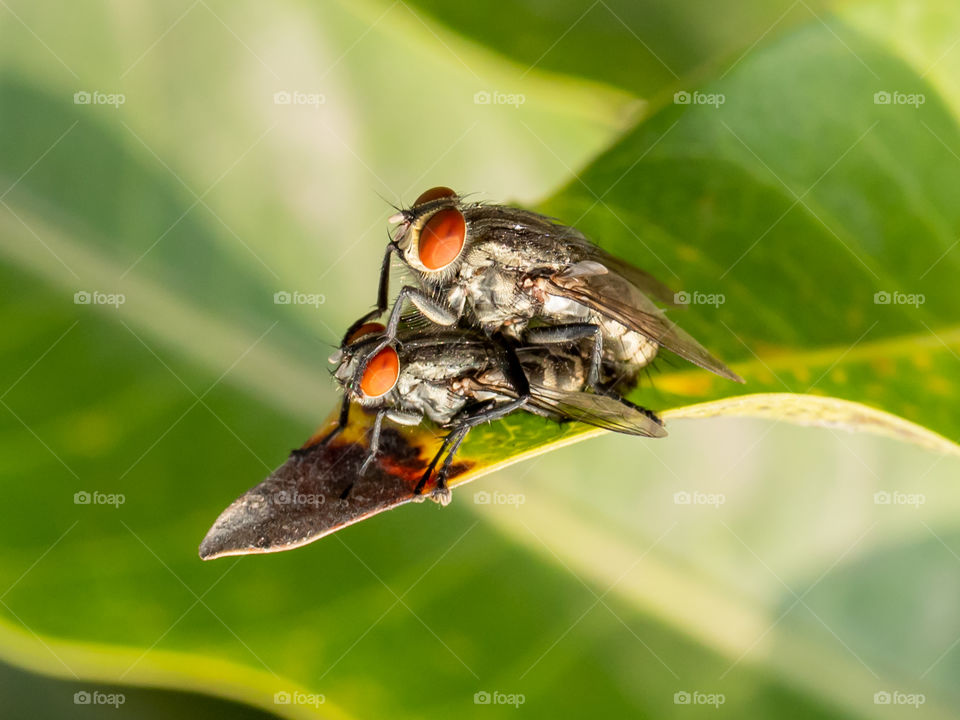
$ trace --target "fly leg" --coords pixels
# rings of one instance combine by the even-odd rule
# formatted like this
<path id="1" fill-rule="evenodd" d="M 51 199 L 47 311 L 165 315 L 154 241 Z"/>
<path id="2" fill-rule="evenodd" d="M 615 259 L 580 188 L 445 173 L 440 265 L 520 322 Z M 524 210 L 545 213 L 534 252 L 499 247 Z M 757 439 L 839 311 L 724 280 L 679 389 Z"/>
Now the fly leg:
<path id="1" fill-rule="evenodd" d="M 454 430 L 446 435 L 440 448 L 433 458 L 420 479 L 414 491 L 414 495 L 421 495 L 426 484 L 440 459 L 445 453 L 453 441 L 457 430 Z"/>
<path id="2" fill-rule="evenodd" d="M 358 477 L 364 476 L 371 463 L 375 460 L 378 451 L 380 432 L 383 418 L 387 411 L 379 411 L 376 415 L 370 435 L 369 448 L 368 454 L 359 470 Z M 355 484 L 355 481 L 351 481 L 344 489 L 339 496 L 339 500 L 346 500 Z"/>
<path id="3" fill-rule="evenodd" d="M 377 413 L 371 432 L 369 444 L 369 453 L 358 473 L 358 477 L 362 477 L 366 472 L 369 466 L 375 459 L 378 453 L 382 422 L 385 418 L 402 425 L 417 425 L 422 421 L 423 415 L 413 412 L 395 409 L 383 409 Z M 340 500 L 347 499 L 356 481 L 351 481 L 339 496 Z"/>
<path id="4" fill-rule="evenodd" d="M 371 464 L 376 458 L 378 452 L 382 423 L 386 413 L 385 409 L 377 412 L 370 434 L 368 455 L 361 466 L 359 473 L 360 476 L 365 475 Z"/>
<path id="5" fill-rule="evenodd" d="M 351 403 L 348 395 L 344 394 L 336 427 L 319 442 L 324 445 L 328 443 L 345 428 L 348 423 L 349 412 Z"/>
<path id="6" fill-rule="evenodd" d="M 409 299 L 414 306 L 428 319 L 437 324 L 447 326 L 455 324 L 459 316 L 451 309 L 431 297 L 422 290 L 412 286 L 404 286 L 400 291 L 395 302 L 380 343 L 369 353 L 359 361 L 350 385 L 352 391 L 359 392 L 359 384 L 369 360 L 389 345 L 395 340 L 402 314 L 404 302 Z"/>
<path id="7" fill-rule="evenodd" d="M 592 323 L 572 323 L 562 325 L 531 328 L 527 330 L 524 336 L 525 340 L 534 344 L 556 344 L 592 338 L 593 343 L 585 385 L 588 389 L 596 391 L 598 385 L 600 368 L 602 359 L 602 332 L 600 326 Z"/>
<path id="8" fill-rule="evenodd" d="M 436 486 L 431 495 L 443 505 L 447 505 L 450 501 L 451 497 L 451 493 L 446 484 L 446 478 L 452 464 L 452 460 L 469 430 L 469 425 L 450 432 L 445 440 L 452 440 L 444 462 L 438 474 Z"/>
<path id="9" fill-rule="evenodd" d="M 455 423 L 454 427 L 443 440 L 440 449 L 431 461 L 413 492 L 414 495 L 420 495 L 442 456 L 447 453 L 437 475 L 437 485 L 430 494 L 444 506 L 450 501 L 450 490 L 447 486 L 447 479 L 453 459 L 470 429 L 486 422 L 492 422 L 508 415 L 524 406 L 530 398 L 529 394 L 503 404 L 491 406 L 487 403 L 481 406 Z"/>
<path id="10" fill-rule="evenodd" d="M 382 262 L 378 286 L 378 294 L 375 309 L 367 313 L 351 325 L 346 332 L 341 343 L 341 347 L 347 344 L 349 338 L 364 324 L 383 314 L 388 306 L 388 300 L 391 259 L 391 254 L 397 251 L 395 244 L 391 240 L 386 249 Z"/>
<path id="11" fill-rule="evenodd" d="M 447 453 L 438 475 L 436 487 L 432 493 L 442 504 L 448 504 L 450 497 L 450 492 L 446 484 L 446 479 L 456 453 L 470 428 L 485 422 L 490 422 L 505 416 L 526 404 L 530 398 L 529 383 L 513 347 L 501 339 L 498 344 L 503 356 L 504 364 L 503 371 L 507 380 L 513 387 L 517 398 L 501 405 L 495 405 L 493 400 L 487 401 L 474 408 L 455 423 L 454 429 L 445 437 L 440 449 L 429 464 L 414 491 L 414 495 L 420 495 L 442 456 Z"/>
<path id="12" fill-rule="evenodd" d="M 446 479 L 452 465 L 453 459 L 468 431 L 475 426 L 507 416 L 527 403 L 529 396 L 525 396 L 497 406 L 474 413 L 462 419 L 448 435 L 444 442 L 449 448 L 437 476 L 436 486 L 431 494 L 443 504 L 448 504 L 450 497 L 450 491 L 446 483 Z M 423 485 L 429 476 L 427 473 L 420 481 Z M 441 452 L 430 465 L 435 466 Z M 433 471 L 431 466 L 427 471 Z"/>
<path id="13" fill-rule="evenodd" d="M 511 383 L 517 396 L 515 399 L 500 405 L 494 405 L 492 400 L 481 404 L 456 422 L 454 429 L 446 436 L 440 449 L 426 470 L 414 492 L 417 495 L 421 494 L 426 483 L 433 472 L 441 456 L 446 452 L 446 457 L 437 476 L 436 486 L 432 493 L 442 504 L 448 504 L 450 497 L 450 492 L 445 482 L 454 457 L 469 430 L 477 425 L 504 417 L 525 405 L 530 399 L 529 383 L 513 348 L 505 343 L 500 343 L 505 366 L 503 370 L 507 380 Z"/>
<path id="14" fill-rule="evenodd" d="M 348 423 L 350 404 L 350 398 L 345 394 L 342 400 L 340 411 L 338 417 L 337 424 L 329 433 L 316 443 L 306 447 L 294 449 L 290 454 L 294 456 L 301 456 L 305 454 L 315 445 L 325 446 L 345 428 Z"/>
<path id="15" fill-rule="evenodd" d="M 619 395 L 615 391 L 607 390 L 599 390 L 598 393 L 616 400 L 648 417 L 662 427 L 663 421 L 654 411 L 636 404 L 629 400 Z"/>

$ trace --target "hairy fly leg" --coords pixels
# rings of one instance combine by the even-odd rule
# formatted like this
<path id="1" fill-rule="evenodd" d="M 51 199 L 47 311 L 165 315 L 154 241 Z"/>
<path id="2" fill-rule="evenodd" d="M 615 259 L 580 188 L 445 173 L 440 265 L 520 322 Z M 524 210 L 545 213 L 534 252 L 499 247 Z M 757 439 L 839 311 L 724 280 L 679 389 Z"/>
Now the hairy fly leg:
<path id="1" fill-rule="evenodd" d="M 345 394 L 341 401 L 341 405 L 336 426 L 325 436 L 314 445 L 325 446 L 347 426 L 351 401 L 349 396 Z M 300 457 L 309 451 L 310 447 L 297 448 L 292 451 L 291 455 Z"/>
<path id="2" fill-rule="evenodd" d="M 352 389 L 357 389 L 369 360 L 389 345 L 395 341 L 404 303 L 408 299 L 423 315 L 436 324 L 447 326 L 455 324 L 459 318 L 456 313 L 431 297 L 422 290 L 412 286 L 404 286 L 398 295 L 386 326 L 381 342 L 362 358 L 358 362 L 351 384 Z"/>
<path id="3" fill-rule="evenodd" d="M 421 495 L 426 484 L 433 473 L 440 458 L 444 456 L 448 448 L 454 440 L 455 431 L 451 431 L 445 436 L 440 448 L 434 456 L 424 472 L 414 490 L 414 495 Z M 490 405 L 494 401 L 489 401 L 484 405 Z"/>
<path id="4" fill-rule="evenodd" d="M 369 466 L 378 455 L 382 422 L 384 418 L 401 425 L 414 426 L 420 424 L 423 419 L 422 413 L 401 410 L 394 408 L 386 408 L 377 413 L 370 435 L 369 448 L 369 453 L 358 473 L 358 477 L 362 477 L 366 472 Z M 346 500 L 354 487 L 355 481 L 351 481 L 339 496 L 339 500 Z"/>
<path id="5" fill-rule="evenodd" d="M 368 454 L 360 468 L 358 475 L 360 477 L 364 476 L 372 462 L 375 460 L 379 449 L 379 443 L 383 418 L 389 413 L 385 409 L 377 412 L 372 429 L 370 433 L 369 448 Z M 344 500 L 348 497 L 355 483 L 351 482 L 342 492 L 338 499 Z"/>
<path id="6" fill-rule="evenodd" d="M 428 466 L 413 494 L 420 495 L 441 457 L 446 451 L 446 456 L 437 476 L 436 486 L 432 493 L 443 505 L 449 502 L 450 492 L 445 482 L 454 457 L 469 430 L 477 425 L 499 419 L 508 415 L 527 404 L 531 397 L 529 383 L 513 347 L 501 341 L 499 346 L 504 364 L 503 371 L 507 380 L 513 388 L 517 398 L 497 406 L 495 399 L 486 401 L 468 411 L 455 421 L 454 427 L 445 438 L 441 447 Z"/>
<path id="7" fill-rule="evenodd" d="M 662 427 L 664 421 L 654 411 L 639 405 L 621 396 L 614 391 L 610 390 L 600 389 L 598 392 L 619 402 L 639 412 L 652 420 Z"/>
<path id="8" fill-rule="evenodd" d="M 368 455 L 361 466 L 359 473 L 361 477 L 365 475 L 371 464 L 376 458 L 379 448 L 379 443 L 383 419 L 387 413 L 386 409 L 377 412 L 370 434 Z"/>
<path id="9" fill-rule="evenodd" d="M 462 426 L 448 433 L 441 448 L 430 463 L 414 494 L 419 495 L 443 453 L 447 450 L 446 458 L 437 479 L 437 484 L 431 495 L 443 505 L 448 504 L 451 498 L 450 490 L 446 485 L 446 476 L 452 463 L 452 460 L 470 429 L 470 426 Z"/>
<path id="10" fill-rule="evenodd" d="M 399 250 L 391 239 L 387 246 L 382 262 L 378 286 L 378 294 L 375 309 L 367 313 L 351 325 L 346 332 L 341 342 L 341 347 L 347 345 L 352 337 L 360 327 L 383 314 L 387 309 L 389 300 L 388 295 L 391 264 L 391 255 Z"/>
<path id="11" fill-rule="evenodd" d="M 446 484 L 446 480 L 455 455 L 470 429 L 485 422 L 490 422 L 504 417 L 523 407 L 529 401 L 529 395 L 469 415 L 461 419 L 445 439 L 444 445 L 449 447 L 444 460 L 437 475 L 436 486 L 431 494 L 443 504 L 449 503 L 450 491 Z M 430 467 L 418 486 L 420 493 L 441 453 L 438 453 Z"/>
<path id="12" fill-rule="evenodd" d="M 561 325 L 539 327 L 528 329 L 524 335 L 526 341 L 535 344 L 554 344 L 567 343 L 584 339 L 591 338 L 593 342 L 585 386 L 591 390 L 596 390 L 599 382 L 599 373 L 602 360 L 603 338 L 600 326 L 592 323 L 572 323 Z"/>

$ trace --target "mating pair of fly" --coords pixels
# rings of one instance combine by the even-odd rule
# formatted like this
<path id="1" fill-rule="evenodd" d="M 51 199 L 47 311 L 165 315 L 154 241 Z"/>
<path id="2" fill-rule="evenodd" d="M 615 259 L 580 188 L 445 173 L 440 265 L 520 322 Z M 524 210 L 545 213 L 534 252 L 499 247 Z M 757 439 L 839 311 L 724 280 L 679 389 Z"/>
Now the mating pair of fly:
<path id="1" fill-rule="evenodd" d="M 737 382 L 744 381 L 670 320 L 658 304 L 673 305 L 674 294 L 651 275 L 599 249 L 578 231 L 535 213 L 512 207 L 470 201 L 444 186 L 424 192 L 409 209 L 401 210 L 389 220 L 395 227 L 382 262 L 376 307 L 349 327 L 339 350 L 330 358 L 344 393 L 337 427 L 320 442 L 327 443 L 347 425 L 351 401 L 376 413 L 363 472 L 376 460 L 383 419 L 402 425 L 417 425 L 426 418 L 449 431 L 413 492 L 420 496 L 434 472 L 438 473 L 431 497 L 444 504 L 451 498 L 446 481 L 456 452 L 470 428 L 522 409 L 560 422 L 574 420 L 619 432 L 648 437 L 667 435 L 657 414 L 621 398 L 635 385 L 639 374 L 663 348 L 711 372 Z M 400 289 L 385 326 L 372 321 L 387 312 L 391 263 L 395 254 L 416 281 Z M 408 301 L 425 320 L 410 322 L 402 315 Z"/>

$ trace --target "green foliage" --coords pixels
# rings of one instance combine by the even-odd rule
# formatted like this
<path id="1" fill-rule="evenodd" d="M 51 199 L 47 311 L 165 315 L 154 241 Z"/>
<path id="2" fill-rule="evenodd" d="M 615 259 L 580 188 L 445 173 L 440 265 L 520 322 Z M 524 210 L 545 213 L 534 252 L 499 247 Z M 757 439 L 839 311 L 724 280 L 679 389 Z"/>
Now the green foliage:
<path id="1" fill-rule="evenodd" d="M 819 7 L 729 3 L 713 22 L 699 3 L 583 6 L 515 4 L 518 23 L 490 22 L 464 4 L 421 4 L 471 43 L 403 6 L 316 7 L 290 2 L 276 10 L 198 5 L 125 20 L 132 49 L 113 46 L 109 22 L 92 23 L 86 36 L 45 22 L 41 8 L 16 9 L 73 72 L 12 19 L 2 27 L 0 94 L 2 316 L 6 345 L 0 426 L 7 513 L 0 529 L 0 654 L 19 665 L 86 680 L 175 686 L 235 697 L 293 717 L 490 715 L 472 699 L 480 690 L 525 694 L 525 711 L 545 716 L 675 716 L 675 691 L 723 692 L 722 717 L 886 717 L 872 694 L 895 689 L 926 694 L 925 715 L 948 718 L 956 700 L 956 582 L 956 491 L 940 489 L 919 523 L 870 501 L 877 477 L 848 485 L 832 476 L 841 453 L 813 462 L 808 435 L 785 435 L 775 466 L 800 471 L 749 489 L 721 522 L 707 508 L 676 507 L 671 494 L 700 487 L 736 494 L 729 472 L 711 480 L 714 457 L 703 459 L 703 483 L 655 484 L 661 452 L 677 463 L 703 446 L 680 422 L 669 426 L 680 445 L 604 437 L 524 478 L 533 465 L 492 490 L 526 493 L 523 508 L 475 505 L 461 488 L 450 508 L 405 507 L 290 554 L 200 563 L 195 547 L 220 508 L 286 458 L 335 402 L 324 360 L 341 327 L 372 302 L 385 210 L 374 191 L 443 183 L 528 201 L 563 183 L 541 207 L 682 290 L 725 299 L 676 311 L 678 322 L 746 378 L 743 388 L 676 363 L 635 397 L 675 418 L 699 414 L 744 414 L 871 429 L 948 450 L 960 435 L 955 412 L 960 332 L 956 319 L 959 53 L 950 51 L 960 15 L 949 2 L 926 2 L 903 16 L 898 3 L 865 2 L 827 16 Z M 515 418 L 475 433 L 464 454 L 496 463 L 569 437 L 537 419 Z M 334 67 L 321 109 L 273 106 L 273 92 L 322 82 L 302 67 Z M 502 108 L 473 106 L 473 93 L 497 87 L 529 96 L 519 123 Z M 119 86 L 129 98 L 120 109 L 72 104 L 74 91 Z M 900 474 L 940 460 L 918 450 L 899 457 L 886 449 L 870 457 Z M 326 294 L 323 307 L 274 305 L 272 293 L 283 289 Z M 323 693 L 323 705 L 273 705 L 275 691 Z M 73 304 L 78 290 L 125 294 L 122 306 Z M 642 118 L 614 140 L 630 105 L 626 92 L 650 100 Z M 874 104 L 880 91 L 924 94 L 921 107 Z M 75 505 L 78 490 L 124 495 L 123 505 Z M 722 106 L 672 103 L 676 90 L 724 96 Z M 923 304 L 874 304 L 877 292 L 923 295 Z M 453 97 L 410 97 L 421 87 L 457 88 Z M 540 73 L 544 70 L 610 84 L 616 91 Z M 632 36 L 635 31 L 675 70 L 668 72 Z M 142 61 L 137 58 L 168 26 L 173 28 Z M 549 47 L 587 9 L 579 28 Z"/>

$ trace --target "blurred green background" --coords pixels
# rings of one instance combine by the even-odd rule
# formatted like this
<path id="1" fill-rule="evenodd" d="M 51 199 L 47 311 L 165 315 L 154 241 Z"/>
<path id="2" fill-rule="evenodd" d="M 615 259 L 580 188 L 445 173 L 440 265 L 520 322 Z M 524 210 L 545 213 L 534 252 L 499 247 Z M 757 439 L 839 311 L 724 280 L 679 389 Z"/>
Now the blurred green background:
<path id="1" fill-rule="evenodd" d="M 371 305 L 390 208 L 437 184 L 531 206 L 578 182 L 583 168 L 681 90 L 725 77 L 734 86 L 757 53 L 788 46 L 811 62 L 797 70 L 810 117 L 846 115 L 842 100 L 817 93 L 821 72 L 844 79 L 889 61 L 922 84 L 950 130 L 915 151 L 917 174 L 903 176 L 903 194 L 917 214 L 902 223 L 958 238 L 954 184 L 930 189 L 922 178 L 957 177 L 927 169 L 953 162 L 960 59 L 960 15 L 947 2 L 640 1 L 472 3 L 408 2 L 1 2 L 0 10 L 0 224 L 4 333 L 0 453 L 6 492 L 0 541 L 0 689 L 10 717 L 341 717 L 512 716 L 875 718 L 956 716 L 960 683 L 960 461 L 888 439 L 746 419 L 674 422 L 669 439 L 652 443 L 608 435 L 511 467 L 459 491 L 449 509 L 409 505 L 292 553 L 200 563 L 195 548 L 219 512 L 307 438 L 337 400 L 325 359 L 346 325 Z M 917 385 L 940 429 L 955 422 L 956 355 L 945 354 L 933 372 L 920 361 L 897 369 Z M 791 113 L 778 129 L 776 149 L 803 166 L 808 115 Z M 317 305 L 277 305 L 278 291 L 318 295 Z M 474 502 L 479 491 L 519 495 L 512 505 Z M 123 503 L 75 504 L 77 492 L 123 497 Z M 818 42 L 827 42 L 845 60 L 817 66 Z M 953 256 L 929 280 L 948 284 Z M 690 146 L 691 173 L 710 149 Z M 118 693 L 126 699 L 121 708 L 96 703 Z M 762 334 L 762 310 L 743 324 Z M 856 219 L 869 214 L 852 202 L 843 211 Z M 676 492 L 714 500 L 685 505 Z M 874 147 L 878 168 L 894 163 Z M 77 705 L 78 691 L 100 700 Z M 877 491 L 905 501 L 877 502 Z"/>

